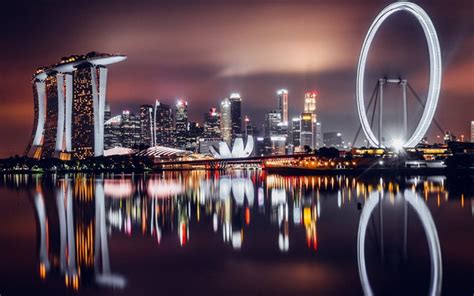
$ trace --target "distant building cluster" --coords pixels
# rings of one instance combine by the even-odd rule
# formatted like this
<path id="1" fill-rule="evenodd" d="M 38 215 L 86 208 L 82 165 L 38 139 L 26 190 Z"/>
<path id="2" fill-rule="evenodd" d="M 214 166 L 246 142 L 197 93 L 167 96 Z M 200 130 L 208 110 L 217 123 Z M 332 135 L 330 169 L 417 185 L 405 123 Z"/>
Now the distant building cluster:
<path id="1" fill-rule="evenodd" d="M 38 69 L 33 77 L 34 111 L 34 127 L 26 153 L 29 157 L 40 158 L 52 157 L 66 159 L 75 158 L 82 159 L 93 156 L 103 156 L 105 151 L 119 147 L 128 149 L 141 150 L 151 147 L 166 147 L 195 153 L 219 155 L 276 155 L 306 152 L 325 146 L 344 147 L 341 133 L 325 133 L 324 137 L 317 116 L 317 105 L 318 91 L 307 91 L 304 96 L 304 110 L 298 117 L 289 118 L 289 92 L 285 89 L 281 89 L 276 92 L 277 103 L 276 109 L 265 114 L 263 130 L 258 129 L 247 115 L 242 115 L 242 99 L 239 93 L 232 93 L 220 102 L 220 106 L 211 108 L 203 116 L 203 124 L 191 121 L 188 116 L 188 101 L 180 98 L 174 106 L 165 104 L 157 100 L 151 105 L 143 104 L 138 111 L 124 110 L 119 114 L 112 114 L 110 107 L 106 102 L 107 65 L 125 60 L 125 56 L 92 52 L 85 55 L 62 58 L 59 63 Z M 253 147 L 251 153 L 243 148 Z"/>

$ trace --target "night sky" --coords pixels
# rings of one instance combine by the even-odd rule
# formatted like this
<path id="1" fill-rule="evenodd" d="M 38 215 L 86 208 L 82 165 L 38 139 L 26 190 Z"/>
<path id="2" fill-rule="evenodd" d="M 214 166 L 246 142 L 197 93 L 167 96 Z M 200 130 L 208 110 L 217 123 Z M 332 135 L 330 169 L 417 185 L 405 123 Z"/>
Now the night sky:
<path id="1" fill-rule="evenodd" d="M 211 107 L 217 107 L 222 99 L 232 92 L 239 92 L 242 96 L 243 112 L 260 126 L 263 122 L 264 113 L 276 108 L 276 89 L 285 88 L 289 90 L 290 116 L 297 116 L 303 109 L 303 95 L 306 90 L 318 90 L 317 112 L 324 132 L 341 131 L 347 141 L 352 141 L 359 123 L 356 111 L 355 94 L 356 65 L 364 37 L 375 16 L 392 1 L 239 1 L 174 1 L 166 3 L 157 1 L 19 1 L 2 2 L 0 14 L 1 26 L 0 64 L 2 68 L 0 83 L 0 157 L 23 153 L 30 136 L 33 122 L 33 100 L 31 78 L 36 68 L 57 62 L 61 57 L 93 51 L 126 54 L 127 60 L 109 67 L 107 98 L 115 114 L 125 108 L 136 110 L 140 104 L 152 104 L 156 98 L 165 103 L 174 104 L 179 96 L 189 101 L 190 120 L 202 122 L 202 114 Z M 469 141 L 469 126 L 474 117 L 474 1 L 414 1 L 427 11 L 436 27 L 441 46 L 443 62 L 443 82 L 439 105 L 435 117 L 443 128 L 465 136 Z M 426 97 L 429 67 L 426 42 L 421 28 L 413 17 L 405 13 L 397 13 L 384 24 L 378 34 L 371 50 L 366 79 L 367 97 L 379 77 L 404 77 L 411 83 L 422 98 Z M 396 125 L 401 122 L 401 98 L 397 88 L 393 86 L 387 92 L 386 107 L 387 133 L 396 131 Z M 421 116 L 422 109 L 413 98 L 409 99 L 411 127 Z M 431 139 L 440 133 L 433 123 L 429 131 Z"/>

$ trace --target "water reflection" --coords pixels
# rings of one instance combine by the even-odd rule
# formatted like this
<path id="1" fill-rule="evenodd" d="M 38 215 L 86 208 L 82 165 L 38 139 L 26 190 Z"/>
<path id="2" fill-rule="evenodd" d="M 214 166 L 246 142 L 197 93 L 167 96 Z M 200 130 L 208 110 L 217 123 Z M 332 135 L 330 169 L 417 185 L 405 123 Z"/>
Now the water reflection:
<path id="1" fill-rule="evenodd" d="M 318 234 L 324 227 L 331 228 L 323 220 L 338 211 L 350 209 L 352 214 L 360 215 L 357 237 L 357 259 L 363 292 L 368 295 L 373 294 L 365 260 L 366 252 L 365 239 L 369 221 L 374 220 L 372 213 L 378 206 L 380 256 L 384 258 L 384 213 L 382 205 L 403 210 L 404 231 L 402 251 L 406 259 L 407 231 L 407 205 L 417 213 L 427 238 L 432 266 L 430 293 L 439 294 L 442 276 L 440 244 L 435 223 L 426 204 L 435 202 L 436 207 L 443 207 L 451 198 L 463 208 L 466 196 L 473 196 L 470 187 L 452 187 L 446 177 L 416 177 L 389 179 L 363 179 L 347 176 L 289 177 L 242 171 L 225 174 L 211 174 L 206 172 L 168 173 L 141 176 L 127 175 L 89 176 L 85 175 L 45 176 L 4 176 L 4 183 L 18 188 L 31 187 L 31 199 L 37 217 L 38 253 L 39 278 L 46 281 L 51 277 L 62 277 L 65 286 L 78 291 L 81 286 L 93 285 L 123 289 L 128 286 L 122 271 L 112 272 L 109 254 L 110 237 L 115 233 L 129 237 L 133 240 L 137 236 L 152 238 L 158 247 L 166 241 L 182 249 L 203 236 L 193 236 L 193 231 L 201 224 L 220 239 L 224 245 L 238 252 L 243 250 L 249 242 L 249 234 L 253 228 L 274 229 L 265 232 L 264 239 L 272 241 L 273 247 L 284 255 L 302 247 L 312 254 L 318 254 L 319 247 L 326 242 L 319 240 Z"/>
<path id="2" fill-rule="evenodd" d="M 397 198 L 403 198 L 404 204 L 404 256 L 406 259 L 406 233 L 407 229 L 406 208 L 406 203 L 409 203 L 415 211 L 421 222 L 427 238 L 429 248 L 431 264 L 431 278 L 430 282 L 429 295 L 440 295 L 442 282 L 442 261 L 440 244 L 436 227 L 429 209 L 425 203 L 416 192 L 408 189 L 404 191 L 403 195 L 397 194 Z M 359 271 L 362 287 L 365 295 L 374 295 L 368 277 L 365 256 L 365 246 L 366 234 L 370 218 L 377 205 L 381 205 L 383 198 L 383 192 L 371 192 L 367 201 L 362 211 L 359 224 L 357 243 Z M 383 209 L 381 206 L 379 211 L 380 215 L 380 240 L 381 256 L 384 257 L 383 248 Z"/>

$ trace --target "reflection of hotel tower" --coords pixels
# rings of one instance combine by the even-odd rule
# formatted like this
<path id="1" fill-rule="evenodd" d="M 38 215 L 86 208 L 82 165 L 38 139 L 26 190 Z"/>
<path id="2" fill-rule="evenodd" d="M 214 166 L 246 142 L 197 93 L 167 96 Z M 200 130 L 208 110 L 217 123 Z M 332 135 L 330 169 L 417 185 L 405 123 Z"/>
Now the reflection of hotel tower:
<path id="1" fill-rule="evenodd" d="M 34 124 L 31 139 L 26 152 L 28 156 L 36 158 L 54 157 L 59 158 L 70 158 L 71 153 L 74 157 L 80 158 L 103 155 L 104 116 L 106 93 L 107 70 L 106 65 L 123 61 L 127 57 L 120 55 L 113 55 L 91 52 L 84 56 L 73 56 L 61 59 L 60 63 L 36 70 L 33 80 L 34 108 Z"/>
<path id="2" fill-rule="evenodd" d="M 37 221 L 38 243 L 39 275 L 42 280 L 59 275 L 64 277 L 65 285 L 77 291 L 82 283 L 94 282 L 100 286 L 123 288 L 127 282 L 122 276 L 111 273 L 106 226 L 106 216 L 102 180 L 89 180 L 78 178 L 73 181 L 69 179 L 59 180 L 53 191 L 48 191 L 49 186 L 44 189 L 38 182 L 33 198 Z"/>

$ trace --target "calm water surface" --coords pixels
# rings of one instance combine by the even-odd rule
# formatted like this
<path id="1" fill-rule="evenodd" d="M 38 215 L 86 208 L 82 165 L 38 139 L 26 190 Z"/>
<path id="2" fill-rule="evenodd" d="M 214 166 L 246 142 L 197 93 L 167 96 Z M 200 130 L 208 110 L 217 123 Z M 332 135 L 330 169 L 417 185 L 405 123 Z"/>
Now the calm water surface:
<path id="1" fill-rule="evenodd" d="M 372 178 L 340 176 L 316 177 L 285 177 L 250 171 L 236 171 L 225 174 L 202 172 L 174 172 L 146 175 L 98 175 L 0 176 L 0 291 L 1 295 L 229 295 L 359 295 L 371 293 L 382 295 L 426 295 L 433 291 L 448 295 L 474 295 L 474 191 L 472 177 L 426 177 Z"/>

